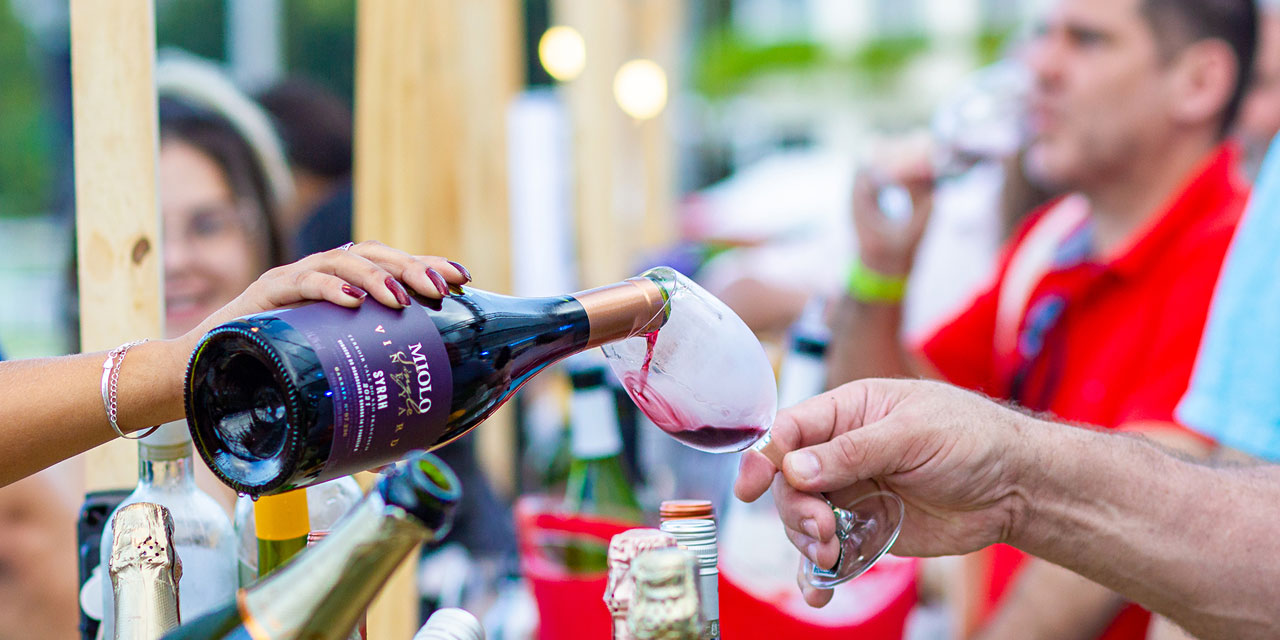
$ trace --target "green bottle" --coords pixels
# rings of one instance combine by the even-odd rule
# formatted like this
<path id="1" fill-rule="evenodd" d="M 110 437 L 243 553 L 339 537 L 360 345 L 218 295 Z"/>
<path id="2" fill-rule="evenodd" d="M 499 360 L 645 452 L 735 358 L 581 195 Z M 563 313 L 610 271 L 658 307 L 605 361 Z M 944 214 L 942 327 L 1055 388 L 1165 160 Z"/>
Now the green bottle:
<path id="1" fill-rule="evenodd" d="M 258 553 L 258 578 L 262 579 L 306 547 L 310 527 L 306 489 L 298 489 L 280 494 L 259 497 L 254 504 L 254 516 Z"/>
<path id="2" fill-rule="evenodd" d="M 600 517 L 629 524 L 643 524 L 644 514 L 629 481 L 622 458 L 622 445 L 614 393 L 607 384 L 604 365 L 593 363 L 589 366 L 579 366 L 570 372 L 572 391 L 570 410 L 572 460 L 566 485 L 564 507 L 567 512 Z M 565 551 L 565 565 L 571 572 L 586 574 L 607 571 L 607 541 L 568 540 Z"/>
<path id="3" fill-rule="evenodd" d="M 381 587 L 400 564 L 421 542 L 439 540 L 449 531 L 462 490 L 455 474 L 433 454 L 415 453 L 379 482 L 377 486 L 314 548 L 263 580 L 238 591 L 235 598 L 210 614 L 191 621 L 163 637 L 167 640 L 244 640 L 305 638 L 309 640 L 346 640 Z"/>

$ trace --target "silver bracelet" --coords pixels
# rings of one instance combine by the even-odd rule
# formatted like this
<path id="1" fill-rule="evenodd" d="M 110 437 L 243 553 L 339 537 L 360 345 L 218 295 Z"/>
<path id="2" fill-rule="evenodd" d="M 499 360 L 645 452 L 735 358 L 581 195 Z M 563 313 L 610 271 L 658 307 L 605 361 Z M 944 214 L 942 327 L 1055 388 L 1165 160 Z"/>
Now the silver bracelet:
<path id="1" fill-rule="evenodd" d="M 110 426 L 120 438 L 132 440 L 144 438 L 155 432 L 160 425 L 153 426 L 144 433 L 136 436 L 127 436 L 117 424 L 118 410 L 117 390 L 121 365 L 128 350 L 147 341 L 143 339 L 127 343 L 119 346 L 109 352 L 103 364 L 103 373 L 101 381 L 101 393 L 104 407 Z"/>

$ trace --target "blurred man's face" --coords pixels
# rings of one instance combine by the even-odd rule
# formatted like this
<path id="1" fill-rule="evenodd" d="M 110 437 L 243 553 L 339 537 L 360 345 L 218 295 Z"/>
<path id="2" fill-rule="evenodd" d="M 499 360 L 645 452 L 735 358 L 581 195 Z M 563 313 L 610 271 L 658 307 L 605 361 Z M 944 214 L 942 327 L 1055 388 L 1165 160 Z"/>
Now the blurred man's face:
<path id="1" fill-rule="evenodd" d="M 1140 0 L 1062 0 L 1051 10 L 1042 31 L 1028 50 L 1029 62 L 1037 80 L 1032 97 L 1032 124 L 1035 136 L 1028 154 L 1028 169 L 1033 177 L 1058 188 L 1087 190 L 1092 186 L 1125 173 L 1115 170 L 1141 157 L 1144 146 L 1170 132 L 1165 103 L 1164 74 L 1155 37 L 1140 8 Z"/>

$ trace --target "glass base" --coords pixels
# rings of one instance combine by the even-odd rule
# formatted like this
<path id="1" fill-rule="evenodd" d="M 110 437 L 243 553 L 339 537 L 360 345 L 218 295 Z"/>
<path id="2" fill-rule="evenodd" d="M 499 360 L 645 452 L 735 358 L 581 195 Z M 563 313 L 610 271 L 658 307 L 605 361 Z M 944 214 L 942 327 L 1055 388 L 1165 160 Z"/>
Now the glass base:
<path id="1" fill-rule="evenodd" d="M 903 502 L 896 494 L 885 491 L 878 491 L 860 497 L 846 508 L 832 506 L 837 525 L 836 535 L 840 542 L 840 554 L 835 566 L 830 569 L 819 568 L 806 558 L 804 564 L 805 578 L 812 586 L 822 589 L 829 589 L 857 577 L 869 569 L 890 549 L 900 533 L 905 509 Z"/>

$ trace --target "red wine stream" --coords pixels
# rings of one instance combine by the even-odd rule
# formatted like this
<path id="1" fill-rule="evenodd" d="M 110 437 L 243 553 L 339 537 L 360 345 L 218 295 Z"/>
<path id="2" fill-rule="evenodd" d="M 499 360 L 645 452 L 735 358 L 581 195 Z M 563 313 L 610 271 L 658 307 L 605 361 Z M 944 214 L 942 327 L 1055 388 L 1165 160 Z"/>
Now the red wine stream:
<path id="1" fill-rule="evenodd" d="M 623 378 L 624 385 L 630 397 L 654 424 L 673 437 L 694 448 L 714 453 L 730 453 L 744 450 L 764 435 L 766 429 L 759 426 L 714 426 L 699 424 L 699 420 L 688 415 L 648 384 L 649 373 L 659 332 L 655 331 L 646 336 L 647 346 L 645 358 L 639 374 L 626 374 Z"/>

